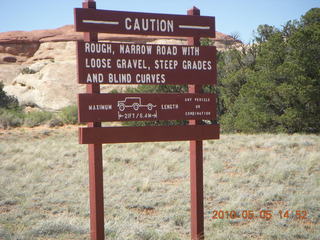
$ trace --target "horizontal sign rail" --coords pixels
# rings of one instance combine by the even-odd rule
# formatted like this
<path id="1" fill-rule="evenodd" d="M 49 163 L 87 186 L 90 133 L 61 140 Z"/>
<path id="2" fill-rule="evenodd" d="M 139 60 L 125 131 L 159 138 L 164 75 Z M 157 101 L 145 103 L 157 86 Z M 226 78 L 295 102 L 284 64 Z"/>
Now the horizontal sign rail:
<path id="1" fill-rule="evenodd" d="M 86 84 L 98 83 L 99 84 L 200 84 L 216 84 L 216 48 L 212 46 L 202 47 L 174 45 L 156 45 L 136 44 L 92 42 L 77 42 L 78 64 L 78 69 L 79 83 Z"/>
<path id="2" fill-rule="evenodd" d="M 148 35 L 159 36 L 171 36 L 194 37 L 215 37 L 215 17 L 200 16 L 161 14 L 129 12 L 89 9 L 77 8 L 75 10 L 75 27 L 76 31 L 81 32 L 113 33 L 120 34 Z"/>
<path id="3" fill-rule="evenodd" d="M 156 126 L 134 127 L 112 127 L 90 128 L 79 128 L 79 140 L 80 144 L 88 144 L 111 143 L 120 143 L 143 142 L 177 141 L 200 140 L 219 139 L 219 124 L 213 125 L 196 125 L 174 126 Z"/>
<path id="4" fill-rule="evenodd" d="M 188 120 L 193 119 L 200 120 L 204 119 L 211 120 L 216 120 L 216 96 L 213 94 L 204 94 L 177 93 L 173 94 L 78 94 L 79 118 L 79 122 L 92 122 L 115 121 L 146 121 L 169 120 Z"/>

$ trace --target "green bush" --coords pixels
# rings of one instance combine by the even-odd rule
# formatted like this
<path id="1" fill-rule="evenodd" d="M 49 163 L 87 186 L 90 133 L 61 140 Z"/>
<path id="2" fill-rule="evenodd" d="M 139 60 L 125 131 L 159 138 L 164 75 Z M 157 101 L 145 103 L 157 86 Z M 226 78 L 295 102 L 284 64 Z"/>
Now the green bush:
<path id="1" fill-rule="evenodd" d="M 158 233 L 156 231 L 152 230 L 143 230 L 145 231 L 140 231 L 135 234 L 135 239 L 142 240 L 158 240 L 160 237 Z"/>
<path id="2" fill-rule="evenodd" d="M 81 226 L 74 225 L 64 220 L 61 220 L 57 219 L 59 220 L 48 221 L 50 220 L 43 221 L 38 222 L 38 224 L 34 225 L 29 234 L 33 236 L 42 236 L 40 237 L 47 236 L 56 236 L 62 234 L 68 234 L 66 233 L 73 234 L 84 234 L 87 230 L 83 227 L 79 227 Z"/>
<path id="3" fill-rule="evenodd" d="M 0 108 L 0 128 L 7 129 L 13 127 L 18 127 L 22 125 L 24 121 L 24 116 L 23 112 L 19 109 L 13 110 L 15 109 L 10 109 Z"/>
<path id="4" fill-rule="evenodd" d="M 4 85 L 1 81 L 0 84 L 0 128 L 4 128 L 5 129 L 13 127 L 17 127 L 22 125 L 24 120 L 23 112 L 22 112 L 17 99 L 16 98 L 12 96 L 8 96 L 3 90 Z"/>
<path id="5" fill-rule="evenodd" d="M 182 240 L 178 237 L 180 236 L 176 233 L 169 232 L 171 233 L 167 233 L 160 237 L 162 238 L 159 239 L 164 240 Z"/>
<path id="6" fill-rule="evenodd" d="M 30 112 L 25 114 L 25 118 L 24 125 L 28 127 L 33 127 L 41 125 L 48 122 L 48 121 L 52 119 L 53 115 L 52 113 L 43 111 L 37 111 L 33 112 Z"/>
<path id="7" fill-rule="evenodd" d="M 23 125 L 29 127 L 33 127 L 48 123 L 50 127 L 61 126 L 65 124 L 78 124 L 78 111 L 76 105 L 70 106 L 63 108 L 60 112 L 55 114 L 50 112 L 42 111 L 37 111 L 26 113 L 25 114 L 19 104 L 18 100 L 15 97 L 7 95 L 3 90 L 4 85 L 0 81 L 0 127 L 5 129 L 13 127 L 18 127 Z M 22 70 L 26 73 L 31 73 L 27 70 Z"/>
<path id="8" fill-rule="evenodd" d="M 62 121 L 54 116 L 48 123 L 48 125 L 50 128 L 62 126 L 64 125 Z"/>
<path id="9" fill-rule="evenodd" d="M 22 75 L 23 74 L 34 74 L 37 72 L 35 70 L 31 69 L 28 67 L 24 68 L 21 70 Z"/>
<path id="10" fill-rule="evenodd" d="M 72 105 L 64 108 L 60 110 L 62 111 L 58 114 L 59 119 L 65 124 L 77 124 L 78 122 L 78 110 L 76 105 Z"/>
<path id="11" fill-rule="evenodd" d="M 0 84 L 0 108 L 5 108 L 10 109 L 19 107 L 19 105 L 18 101 L 15 97 L 11 96 L 8 96 L 3 90 L 4 85 L 1 81 Z"/>
<path id="12" fill-rule="evenodd" d="M 319 82 L 320 76 L 319 66 L 320 56 L 320 7 L 309 10 L 299 21 L 290 21 L 280 29 L 266 25 L 259 25 L 255 39 L 256 44 L 243 45 L 241 50 L 234 48 L 227 51 L 218 53 L 218 75 L 219 113 L 221 126 L 224 131 L 249 133 L 274 132 L 297 133 L 295 132 L 320 133 L 320 86 Z"/>

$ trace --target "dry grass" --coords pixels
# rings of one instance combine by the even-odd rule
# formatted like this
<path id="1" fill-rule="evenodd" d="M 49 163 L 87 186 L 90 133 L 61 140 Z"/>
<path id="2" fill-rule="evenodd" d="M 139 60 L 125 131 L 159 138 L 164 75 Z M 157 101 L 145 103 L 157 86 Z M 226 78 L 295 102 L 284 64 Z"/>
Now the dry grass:
<path id="1" fill-rule="evenodd" d="M 320 239 L 320 137 L 315 135 L 266 135 L 223 135 L 219 141 L 206 141 L 204 145 L 205 205 L 205 239 Z M 0 132 L 0 239 L 89 239 L 88 169 L 87 146 L 78 144 L 76 127 L 66 127 L 57 129 L 34 128 Z M 189 211 L 189 159 L 187 141 L 166 143 L 126 144 L 104 145 L 104 170 L 106 239 L 169 240 L 189 239 L 190 230 Z M 234 210 L 240 213 L 244 210 L 251 210 L 257 213 L 261 210 L 272 210 L 273 216 L 271 220 L 259 219 L 211 219 L 213 210 Z M 295 217 L 280 218 L 278 210 L 304 210 L 308 212 L 307 220 L 299 220 Z"/>

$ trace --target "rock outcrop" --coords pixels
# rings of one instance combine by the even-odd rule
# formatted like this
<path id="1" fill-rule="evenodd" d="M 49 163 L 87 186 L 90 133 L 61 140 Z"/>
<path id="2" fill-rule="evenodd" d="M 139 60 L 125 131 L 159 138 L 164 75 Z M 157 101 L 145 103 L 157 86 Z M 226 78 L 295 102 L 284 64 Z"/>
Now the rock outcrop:
<path id="1" fill-rule="evenodd" d="M 68 25 L 63 27 L 51 30 L 39 30 L 27 32 L 23 31 L 19 31 L 0 33 L 0 81 L 4 83 L 4 90 L 10 95 L 17 97 L 21 105 L 38 107 L 47 110 L 54 111 L 66 106 L 76 103 L 76 94 L 84 91 L 84 87 L 76 83 L 76 62 L 75 41 L 82 39 L 83 33 L 75 33 L 73 25 Z M 129 36 L 113 34 L 99 34 L 99 40 L 130 42 L 141 43 L 176 44 L 186 44 L 186 38 L 172 38 L 145 36 Z M 217 32 L 217 36 L 214 41 L 217 48 L 222 50 L 228 44 L 235 41 L 230 36 Z M 103 86 L 103 91 L 107 92 L 116 88 L 117 90 L 126 86 Z"/>

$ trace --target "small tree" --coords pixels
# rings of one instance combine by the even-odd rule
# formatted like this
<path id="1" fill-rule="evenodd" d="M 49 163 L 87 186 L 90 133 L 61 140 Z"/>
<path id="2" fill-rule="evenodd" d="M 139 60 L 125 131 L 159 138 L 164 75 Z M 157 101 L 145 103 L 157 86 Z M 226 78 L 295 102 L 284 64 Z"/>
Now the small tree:
<path id="1" fill-rule="evenodd" d="M 1 81 L 0 83 L 0 108 L 5 108 L 9 109 L 16 108 L 19 106 L 18 100 L 16 98 L 12 96 L 8 96 L 4 90 L 3 89 L 4 85 Z"/>
<path id="2" fill-rule="evenodd" d="M 2 90 L 4 86 L 2 82 L 0 82 L 0 128 L 2 128 L 6 129 L 12 127 L 17 127 L 22 125 L 24 120 L 24 116 L 23 113 L 19 107 L 19 105 L 18 101 L 15 97 L 11 96 L 8 96 L 5 91 Z"/>

